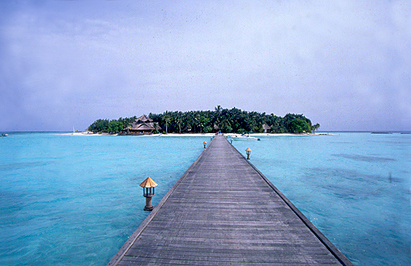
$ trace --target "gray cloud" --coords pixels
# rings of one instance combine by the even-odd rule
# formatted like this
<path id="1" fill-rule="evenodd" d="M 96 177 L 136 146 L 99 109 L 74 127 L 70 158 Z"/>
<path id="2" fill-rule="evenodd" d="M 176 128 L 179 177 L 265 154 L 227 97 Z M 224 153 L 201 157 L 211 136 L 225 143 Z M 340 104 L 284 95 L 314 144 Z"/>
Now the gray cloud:
<path id="1" fill-rule="evenodd" d="M 3 4 L 7 13 L 0 22 L 1 89 L 0 130 L 70 130 L 73 125 L 82 130 L 98 118 L 115 118 L 169 110 L 188 110 L 211 109 L 218 105 L 283 115 L 289 112 L 302 113 L 322 125 L 322 130 L 410 130 L 411 110 L 409 103 L 411 99 L 410 82 L 411 6 L 407 1 L 382 1 L 376 5 L 373 1 L 305 2 L 298 1 L 278 2 L 237 2 L 226 4 L 212 2 L 140 3 L 121 1 L 106 1 L 102 5 L 66 1 L 47 3 L 37 6 L 26 4 Z"/>

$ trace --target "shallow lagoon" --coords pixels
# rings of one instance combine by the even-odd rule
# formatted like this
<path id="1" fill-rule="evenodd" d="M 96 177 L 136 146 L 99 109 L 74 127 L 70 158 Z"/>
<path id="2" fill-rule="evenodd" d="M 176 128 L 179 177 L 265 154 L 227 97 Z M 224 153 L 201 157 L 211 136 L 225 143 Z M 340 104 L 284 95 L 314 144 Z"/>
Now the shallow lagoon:
<path id="1" fill-rule="evenodd" d="M 209 142 L 209 137 L 141 137 L 75 136 L 44 133 L 11 134 L 0 140 L 0 236 L 0 265 L 105 265 L 144 219 L 148 213 L 142 210 L 145 202 L 139 184 L 148 176 L 152 177 L 159 185 L 152 203 L 157 204 L 166 193 L 203 150 L 203 141 Z M 251 162 L 301 210 L 334 244 L 357 265 L 411 265 L 411 233 L 411 202 L 410 157 L 411 135 L 401 134 L 335 133 L 331 135 L 262 137 L 260 141 L 234 141 L 234 146 L 242 152 L 248 147 L 252 148 Z"/>
<path id="2" fill-rule="evenodd" d="M 11 134 L 6 138 L 1 139 L 0 176 L 0 207 L 2 211 L 0 215 L 0 265 L 105 265 L 149 213 L 143 211 L 145 200 L 139 185 L 148 175 L 160 184 L 153 199 L 153 204 L 157 203 L 199 155 L 203 151 L 202 142 L 197 138 L 165 138 L 90 136 L 76 136 L 52 134 Z"/>
<path id="3" fill-rule="evenodd" d="M 242 152 L 248 147 L 252 148 L 251 162 L 304 213 L 355 265 L 411 265 L 411 180 L 410 170 L 411 162 L 411 135 L 405 134 L 336 133 L 329 135 L 297 137 L 262 137 L 260 142 L 240 141 L 232 143 Z"/>

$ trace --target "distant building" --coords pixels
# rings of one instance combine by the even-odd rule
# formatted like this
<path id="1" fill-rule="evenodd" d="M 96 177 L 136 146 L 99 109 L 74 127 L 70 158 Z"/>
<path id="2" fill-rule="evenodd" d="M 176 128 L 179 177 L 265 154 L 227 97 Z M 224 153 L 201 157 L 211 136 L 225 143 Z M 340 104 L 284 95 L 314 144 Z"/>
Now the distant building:
<path id="1" fill-rule="evenodd" d="M 271 131 L 271 127 L 268 125 L 267 124 L 263 124 L 262 128 L 263 126 L 263 132 L 266 133 L 270 133 Z"/>
<path id="2" fill-rule="evenodd" d="M 149 134 L 153 133 L 154 130 L 161 131 L 161 127 L 155 122 L 151 119 L 145 115 L 142 115 L 133 122 L 131 126 L 130 126 L 124 130 L 124 134 L 137 135 L 145 134 Z"/>

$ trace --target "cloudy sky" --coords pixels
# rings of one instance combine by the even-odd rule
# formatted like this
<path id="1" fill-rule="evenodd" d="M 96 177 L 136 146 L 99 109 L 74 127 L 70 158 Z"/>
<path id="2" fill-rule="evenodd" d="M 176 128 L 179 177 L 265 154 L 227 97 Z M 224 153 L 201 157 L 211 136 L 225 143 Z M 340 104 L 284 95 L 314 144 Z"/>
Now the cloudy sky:
<path id="1" fill-rule="evenodd" d="M 321 126 L 320 130 L 411 130 L 411 2 L 407 0 L 376 0 L 370 1 L 346 0 L 336 1 L 322 0 L 219 1 L 0 1 L 0 131 L 41 130 L 83 130 L 94 121 L 100 118 L 112 119 L 165 111 L 212 110 L 217 106 L 284 115 L 288 113 L 303 114 Z"/>

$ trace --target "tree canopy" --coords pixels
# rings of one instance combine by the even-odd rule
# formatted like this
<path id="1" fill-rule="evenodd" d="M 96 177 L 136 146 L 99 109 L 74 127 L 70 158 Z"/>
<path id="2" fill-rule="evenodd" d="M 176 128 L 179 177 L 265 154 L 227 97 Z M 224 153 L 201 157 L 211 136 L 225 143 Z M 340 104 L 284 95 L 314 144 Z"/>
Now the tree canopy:
<path id="1" fill-rule="evenodd" d="M 160 126 L 164 133 L 211 133 L 220 131 L 224 133 L 255 133 L 264 132 L 263 125 L 267 125 L 272 133 L 297 133 L 312 132 L 320 127 L 318 123 L 313 126 L 310 120 L 301 114 L 288 114 L 282 117 L 271 114 L 243 111 L 237 108 L 227 109 L 218 106 L 212 111 L 189 111 L 185 112 L 177 111 L 167 111 L 161 114 L 156 114 L 150 113 L 149 117 Z M 122 131 L 133 123 L 137 116 L 129 118 L 120 118 L 117 120 L 99 119 L 89 126 L 88 130 L 95 133 L 100 132 L 117 133 Z"/>

